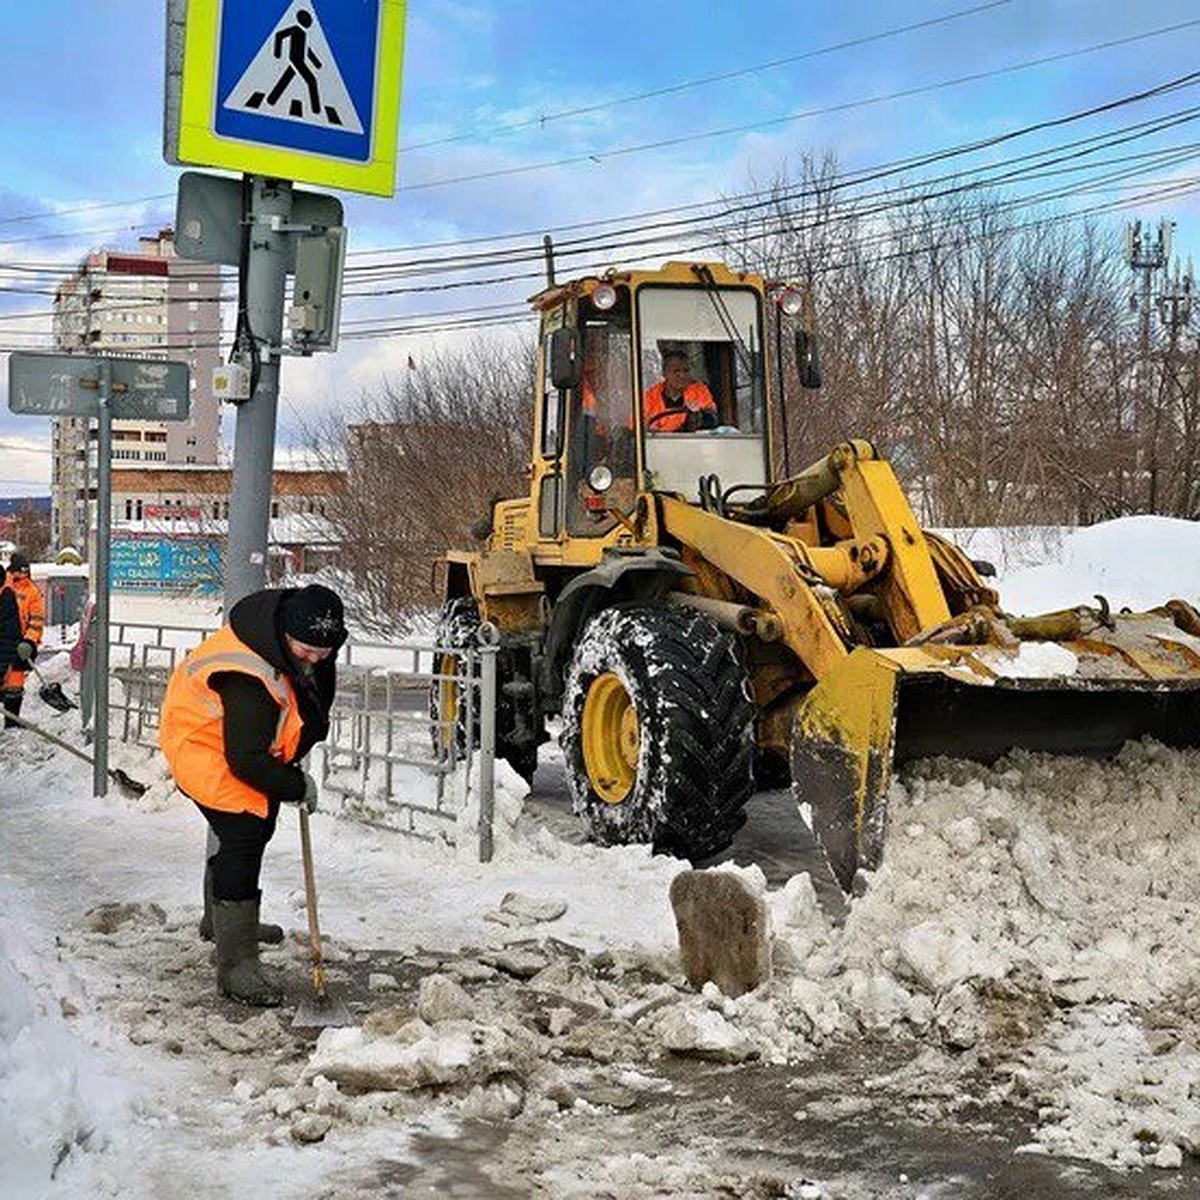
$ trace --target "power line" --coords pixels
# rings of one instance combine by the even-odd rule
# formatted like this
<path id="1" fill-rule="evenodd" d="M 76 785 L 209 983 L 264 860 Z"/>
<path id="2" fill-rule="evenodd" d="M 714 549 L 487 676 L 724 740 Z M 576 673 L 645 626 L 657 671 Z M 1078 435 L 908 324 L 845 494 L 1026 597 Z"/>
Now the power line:
<path id="1" fill-rule="evenodd" d="M 402 192 L 476 181 L 591 161 L 596 157 L 619 157 L 715 137 L 721 137 L 820 115 L 873 105 L 1070 59 L 1178 32 L 1200 24 L 1198 18 L 1088 46 L 892 93 L 799 112 L 759 122 L 627 147 L 619 147 L 590 154 L 402 186 L 396 190 Z M 33 238 L 0 240 L 0 246 L 29 242 L 150 230 L 161 222 L 147 222 L 140 225 L 111 229 L 95 229 L 76 233 L 48 234 Z M 994 4 L 984 4 L 939 18 L 870 35 L 865 40 L 877 40 L 931 24 L 959 18 L 1010 1 L 996 0 Z M 170 197 L 160 194 L 131 201 L 117 201 L 77 207 L 67 213 L 151 202 Z M 790 60 L 778 60 L 725 74 L 737 74 L 767 68 Z M 46 213 L 4 219 L 9 222 L 46 218 Z M 854 42 L 839 44 L 809 53 L 826 53 Z M 701 84 L 702 79 L 671 86 L 680 88 Z"/>
<path id="2" fill-rule="evenodd" d="M 601 163 L 607 158 L 625 157 L 665 149 L 698 141 L 708 141 L 812 118 L 890 102 L 1017 72 L 1125 45 L 1200 25 L 1198 18 L 1150 31 L 985 71 L 970 73 L 945 80 L 876 96 L 795 112 L 778 117 L 621 147 L 536 163 L 519 165 L 405 185 L 397 188 L 397 192 L 410 192 L 529 173 L 554 168 L 579 165 L 586 162 Z"/>
<path id="3" fill-rule="evenodd" d="M 849 49 L 856 48 L 902 35 L 944 24 L 1009 4 L 1013 0 L 991 0 L 985 3 L 937 17 L 846 40 L 797 54 L 729 71 L 709 75 L 605 101 L 544 114 L 524 120 L 492 127 L 491 133 L 504 135 L 535 126 L 542 127 L 553 122 L 604 111 L 649 99 L 653 99 L 754 74 Z M 481 131 L 476 130 L 410 144 L 405 147 L 406 153 L 468 140 L 479 136 Z"/>
<path id="4" fill-rule="evenodd" d="M 1021 179 L 1029 180 L 1081 167 L 1061 167 L 1059 172 L 1048 172 L 1048 167 L 1139 137 L 1149 136 L 1194 119 L 1199 109 L 1185 109 L 1109 132 L 1027 153 L 1001 163 L 982 166 L 937 180 L 924 180 L 920 186 L 910 185 L 858 198 L 859 206 L 850 216 L 876 215 L 896 206 L 924 202 L 939 197 Z M 751 202 L 726 203 L 724 211 L 662 223 L 645 229 L 612 230 L 607 241 L 579 238 L 560 246 L 561 257 L 582 257 L 652 245 L 662 246 L 665 239 L 682 236 L 681 224 L 704 225 L 702 248 L 723 244 L 713 236 L 727 232 L 733 219 L 742 218 L 755 209 L 805 197 L 805 188 L 781 193 L 775 190 L 751 194 Z M 1012 130 L 992 137 L 838 177 L 822 185 L 832 190 L 847 190 L 915 165 L 924 166 L 1003 143 L 1036 131 L 1057 127 L 1184 87 L 1191 87 L 1200 73 L 1196 73 L 1087 109 Z M 396 278 L 407 272 L 426 276 L 439 270 L 462 271 L 492 264 L 528 262 L 541 257 L 541 247 L 516 247 L 488 255 L 446 256 L 441 259 L 378 264 L 363 267 L 363 274 L 386 272 Z M 518 272 L 489 278 L 352 293 L 348 299 L 377 299 L 392 295 L 494 285 L 541 277 L 540 273 Z M 210 348 L 211 343 L 194 341 L 181 331 L 172 340 L 130 344 L 149 349 Z M 1172 155 L 1185 162 L 1189 147 L 1170 147 L 1146 153 L 1144 170 L 1164 162 Z M 408 321 L 445 320 L 445 313 L 408 317 Z M 9 314 L 9 320 L 34 320 L 36 313 Z M 1027 165 L 1002 175 L 986 175 L 1022 163 Z M 949 180 L 953 184 L 941 192 L 930 191 L 934 185 Z M 1040 198 L 1036 195 L 1012 202 L 1027 205 Z M 862 209 L 862 200 L 875 201 L 874 209 Z M 648 231 L 654 236 L 637 238 L 630 235 Z M 18 337 L 40 337 L 37 333 L 22 334 L 12 331 Z M 128 307 L 145 307 L 132 298 Z M 696 206 L 688 205 L 677 211 L 689 211 Z M 1076 184 L 1069 190 L 1078 191 L 1084 184 Z M 970 182 L 953 182 L 966 176 Z M 220 303 L 224 298 L 219 296 L 210 301 Z"/>

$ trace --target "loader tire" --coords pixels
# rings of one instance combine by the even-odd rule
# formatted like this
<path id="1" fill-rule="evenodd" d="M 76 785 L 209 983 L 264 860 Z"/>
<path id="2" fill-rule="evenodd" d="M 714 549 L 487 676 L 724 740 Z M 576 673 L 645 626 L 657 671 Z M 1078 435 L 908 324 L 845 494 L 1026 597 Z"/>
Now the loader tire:
<path id="1" fill-rule="evenodd" d="M 479 747 L 479 715 L 477 711 L 472 714 L 472 736 L 468 737 L 464 699 L 465 683 L 462 673 L 466 668 L 465 660 L 452 653 L 435 654 L 434 671 L 437 676 L 430 685 L 429 708 L 435 761 L 444 762 L 449 758 L 452 745 L 456 758 L 465 757 L 468 746 Z M 501 731 L 512 724 L 503 689 L 510 672 L 505 669 L 506 658 L 501 652 L 497 664 L 497 722 L 496 757 L 506 760 L 527 783 L 531 783 L 537 765 L 538 745 L 518 744 L 504 737 Z M 436 645 L 445 648 L 465 648 L 474 644 L 480 623 L 477 600 L 471 596 L 451 598 L 444 606 L 437 626 Z"/>
<path id="2" fill-rule="evenodd" d="M 445 762 L 452 754 L 459 759 L 466 754 L 468 746 L 478 739 L 468 737 L 462 673 L 466 668 L 465 660 L 452 653 L 436 653 L 434 657 L 434 678 L 430 685 L 429 704 L 432 743 L 436 762 Z M 472 645 L 480 622 L 475 597 L 455 597 L 444 604 L 436 629 L 435 642 L 439 648 L 462 649 Z M 477 730 L 477 714 L 473 723 Z"/>
<path id="3" fill-rule="evenodd" d="M 753 790 L 753 709 L 745 671 L 736 654 L 733 639 L 702 615 L 681 608 L 613 607 L 594 616 L 579 639 L 568 674 L 560 740 L 575 811 L 588 823 L 593 840 L 605 845 L 648 842 L 658 851 L 696 860 L 724 850 L 745 818 L 744 807 Z"/>

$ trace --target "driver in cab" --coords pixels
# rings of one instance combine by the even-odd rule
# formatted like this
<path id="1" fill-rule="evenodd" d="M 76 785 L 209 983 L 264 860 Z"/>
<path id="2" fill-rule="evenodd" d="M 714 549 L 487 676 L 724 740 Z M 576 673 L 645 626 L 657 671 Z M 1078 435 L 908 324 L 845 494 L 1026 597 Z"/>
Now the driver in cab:
<path id="1" fill-rule="evenodd" d="M 643 414 L 646 430 L 651 433 L 680 432 L 691 432 L 716 428 L 718 424 L 716 405 L 711 393 L 706 385 L 693 379 L 688 354 L 679 350 L 667 350 L 662 357 L 663 379 L 648 389 L 643 397 Z"/>

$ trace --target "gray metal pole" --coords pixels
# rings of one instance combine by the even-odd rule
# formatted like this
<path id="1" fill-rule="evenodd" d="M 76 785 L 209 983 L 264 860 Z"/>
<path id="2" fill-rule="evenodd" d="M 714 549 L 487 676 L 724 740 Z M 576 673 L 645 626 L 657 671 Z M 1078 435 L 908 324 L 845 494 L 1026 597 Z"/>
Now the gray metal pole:
<path id="1" fill-rule="evenodd" d="M 293 198 L 291 182 L 251 176 L 249 182 L 251 194 L 247 261 L 244 265 L 246 318 L 260 355 L 259 377 L 251 398 L 239 406 L 237 413 L 224 601 L 226 615 L 236 601 L 265 585 L 270 515 L 273 459 L 276 431 L 286 280 L 290 253 L 289 231 Z"/>
<path id="2" fill-rule="evenodd" d="M 480 647 L 481 674 L 480 685 L 480 787 L 478 836 L 479 840 L 479 861 L 484 864 L 492 861 L 494 850 L 494 785 L 497 666 L 498 646 L 494 640 Z M 467 762 L 468 773 L 471 764 Z"/>
<path id="3" fill-rule="evenodd" d="M 109 654 L 110 600 L 109 573 L 111 533 L 111 503 L 112 415 L 111 404 L 112 370 L 110 362 L 102 358 L 100 365 L 97 465 L 98 471 L 95 563 L 96 579 L 96 607 L 93 620 L 95 629 L 95 732 L 93 767 L 93 792 L 96 797 L 106 797 L 108 785 L 109 691 Z"/>

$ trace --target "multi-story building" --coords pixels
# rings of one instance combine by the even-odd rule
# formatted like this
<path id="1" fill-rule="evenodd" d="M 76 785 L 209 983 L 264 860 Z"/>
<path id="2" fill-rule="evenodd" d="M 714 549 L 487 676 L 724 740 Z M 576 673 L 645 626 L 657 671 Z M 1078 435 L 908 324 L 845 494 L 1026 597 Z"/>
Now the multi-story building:
<path id="1" fill-rule="evenodd" d="M 174 464 L 217 465 L 219 457 L 220 408 L 211 391 L 212 370 L 220 361 L 220 277 L 217 265 L 181 259 L 174 254 L 173 230 L 163 229 L 154 237 L 142 237 L 136 252 L 106 250 L 91 254 L 57 290 L 54 302 L 54 338 L 57 349 L 83 354 L 167 358 L 188 363 L 191 374 L 190 418 L 183 421 L 113 420 L 113 465 Z M 95 521 L 96 479 L 96 431 L 85 418 L 56 418 L 52 441 L 52 544 L 87 548 Z"/>

